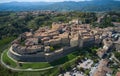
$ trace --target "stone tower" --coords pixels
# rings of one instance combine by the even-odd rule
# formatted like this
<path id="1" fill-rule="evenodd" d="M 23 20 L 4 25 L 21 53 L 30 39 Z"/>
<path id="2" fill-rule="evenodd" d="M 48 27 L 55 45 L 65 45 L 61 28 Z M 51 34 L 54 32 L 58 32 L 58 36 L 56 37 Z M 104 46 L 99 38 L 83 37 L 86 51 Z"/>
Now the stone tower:
<path id="1" fill-rule="evenodd" d="M 82 34 L 79 30 L 78 35 L 78 47 L 81 48 L 83 47 L 83 43 Z"/>

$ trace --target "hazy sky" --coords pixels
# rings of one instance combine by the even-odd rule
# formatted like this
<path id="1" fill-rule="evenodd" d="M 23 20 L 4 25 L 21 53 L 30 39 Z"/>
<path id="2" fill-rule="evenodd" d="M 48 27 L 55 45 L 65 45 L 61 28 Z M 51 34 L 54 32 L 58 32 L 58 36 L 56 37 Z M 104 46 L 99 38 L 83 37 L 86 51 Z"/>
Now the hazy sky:
<path id="1" fill-rule="evenodd" d="M 55 2 L 68 1 L 91 1 L 89 0 L 0 0 L 0 3 L 9 2 L 15 1 L 22 2 L 41 2 L 39 1 L 46 2 Z"/>
<path id="2" fill-rule="evenodd" d="M 17 1 L 18 2 L 56 2 L 69 1 L 77 1 L 75 2 L 80 1 L 92 1 L 90 0 L 0 0 L 0 3 L 9 2 Z M 120 1 L 120 0 L 116 0 L 116 1 Z M 97 1 L 98 0 L 96 0 L 96 1 Z M 105 0 L 103 0 L 103 1 L 104 1 Z"/>

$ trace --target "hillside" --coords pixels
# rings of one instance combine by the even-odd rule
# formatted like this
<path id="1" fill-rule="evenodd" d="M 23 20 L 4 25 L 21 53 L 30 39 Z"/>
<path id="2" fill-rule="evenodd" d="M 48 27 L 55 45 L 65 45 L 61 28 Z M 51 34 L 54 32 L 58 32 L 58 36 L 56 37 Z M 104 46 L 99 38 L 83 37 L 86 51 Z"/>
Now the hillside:
<path id="1" fill-rule="evenodd" d="M 120 1 L 106 0 L 102 1 L 104 0 L 95 0 L 91 1 L 82 1 L 76 2 L 72 1 L 56 2 L 50 2 L 52 3 L 48 2 L 18 2 L 2 3 L 0 5 L 0 11 L 27 11 L 42 10 L 46 10 L 61 11 L 77 11 L 75 10 L 80 11 L 98 11 L 96 12 L 103 11 L 119 11 L 120 9 Z"/>

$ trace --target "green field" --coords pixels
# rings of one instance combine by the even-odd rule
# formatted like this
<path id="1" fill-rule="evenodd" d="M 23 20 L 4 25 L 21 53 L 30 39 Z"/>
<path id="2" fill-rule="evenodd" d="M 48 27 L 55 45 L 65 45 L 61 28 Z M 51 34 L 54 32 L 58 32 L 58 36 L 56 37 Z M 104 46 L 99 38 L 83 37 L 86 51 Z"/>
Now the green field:
<path id="1" fill-rule="evenodd" d="M 5 50 L 4 50 L 2 59 L 4 63 L 5 63 L 10 66 L 16 68 L 14 67 L 18 67 L 17 66 L 16 62 L 15 62 L 8 57 L 7 54 L 8 49 L 7 49 Z"/>
<path id="2" fill-rule="evenodd" d="M 47 62 L 36 62 L 32 63 L 34 62 L 22 63 L 21 66 L 18 67 L 18 63 L 14 61 L 10 58 L 7 56 L 7 54 L 8 50 L 5 50 L 3 54 L 3 62 L 10 66 L 14 68 L 17 67 L 15 68 L 20 68 L 25 69 L 30 68 L 37 69 L 49 67 L 52 66 Z"/>
<path id="3" fill-rule="evenodd" d="M 22 63 L 21 66 L 18 66 L 18 63 L 15 62 L 8 57 L 7 54 L 8 49 L 6 50 L 4 50 L 3 57 L 3 61 L 7 64 L 8 64 L 12 67 L 22 69 L 26 69 L 30 68 L 35 69 L 41 69 L 53 66 L 57 66 L 51 69 L 48 69 L 43 71 L 33 72 L 28 72 L 30 71 L 26 72 L 18 72 L 18 75 L 16 76 L 34 76 L 32 75 L 39 76 L 57 76 L 60 72 L 60 67 L 66 71 L 75 66 L 76 64 L 76 62 L 79 58 L 80 60 L 83 59 L 85 57 L 89 58 L 91 55 L 94 59 L 96 56 L 94 56 L 88 52 L 92 52 L 93 49 L 93 53 L 95 48 L 96 49 L 95 47 L 94 49 L 94 46 L 91 51 L 90 49 L 86 48 L 80 50 L 80 49 L 73 52 L 67 55 L 66 56 L 54 61 L 49 63 L 47 62 L 33 62 L 29 63 L 31 62 L 27 63 L 29 62 L 25 63 Z"/>
<path id="4" fill-rule="evenodd" d="M 8 49 L 6 49 L 5 51 L 4 49 L 3 55 L 3 59 L 4 63 L 5 63 L 10 66 L 14 68 L 20 68 L 25 69 L 29 68 L 36 69 L 44 68 L 52 66 L 60 65 L 65 63 L 75 58 L 79 55 L 78 52 L 79 51 L 76 51 L 72 53 L 71 53 L 66 56 L 54 61 L 49 63 L 47 62 L 31 62 L 21 63 L 21 66 L 18 67 L 18 62 L 13 61 L 12 59 L 7 56 Z"/>
<path id="5" fill-rule="evenodd" d="M 21 68 L 24 68 L 22 69 L 26 68 L 30 68 L 37 69 L 49 67 L 52 66 L 47 62 L 36 62 L 34 63 L 23 63 Z"/>

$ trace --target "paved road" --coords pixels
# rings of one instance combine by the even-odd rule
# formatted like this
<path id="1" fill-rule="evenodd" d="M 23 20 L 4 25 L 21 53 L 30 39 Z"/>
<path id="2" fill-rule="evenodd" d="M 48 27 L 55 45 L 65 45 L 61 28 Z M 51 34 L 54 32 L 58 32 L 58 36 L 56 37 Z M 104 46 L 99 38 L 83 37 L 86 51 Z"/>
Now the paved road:
<path id="1" fill-rule="evenodd" d="M 56 66 L 47 67 L 47 68 L 38 69 L 34 69 L 30 68 L 26 69 L 15 68 L 11 67 L 3 62 L 3 54 L 5 51 L 1 54 L 1 56 L 0 63 L 5 67 L 14 71 L 42 71 L 50 69 L 56 67 Z"/>

